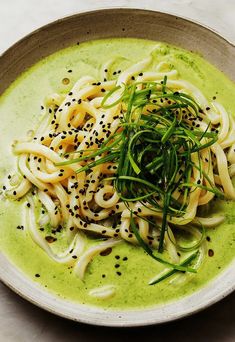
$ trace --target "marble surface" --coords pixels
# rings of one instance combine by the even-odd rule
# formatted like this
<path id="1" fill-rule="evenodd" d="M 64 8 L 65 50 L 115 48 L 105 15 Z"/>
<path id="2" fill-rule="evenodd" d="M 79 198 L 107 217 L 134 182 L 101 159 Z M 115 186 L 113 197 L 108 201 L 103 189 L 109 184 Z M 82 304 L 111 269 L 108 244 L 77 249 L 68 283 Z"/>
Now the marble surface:
<path id="1" fill-rule="evenodd" d="M 165 325 L 134 329 L 116 329 L 93 327 L 75 323 L 54 316 L 36 307 L 22 299 L 1 284 L 0 285 L 0 342 L 24 342 L 77 341 L 81 342 L 98 341 L 124 341 L 144 339 L 162 341 L 171 341 L 230 342 L 235 341 L 235 294 L 230 295 L 221 302 L 200 313 L 182 320 Z M 194 19 L 215 29 L 230 40 L 235 42 L 235 4 L 234 0 L 141 0 L 121 0 L 117 1 L 99 0 L 39 0 L 0 0 L 0 53 L 26 34 L 43 25 L 60 17 L 71 14 L 80 10 L 109 7 L 136 7 L 160 10 Z"/>

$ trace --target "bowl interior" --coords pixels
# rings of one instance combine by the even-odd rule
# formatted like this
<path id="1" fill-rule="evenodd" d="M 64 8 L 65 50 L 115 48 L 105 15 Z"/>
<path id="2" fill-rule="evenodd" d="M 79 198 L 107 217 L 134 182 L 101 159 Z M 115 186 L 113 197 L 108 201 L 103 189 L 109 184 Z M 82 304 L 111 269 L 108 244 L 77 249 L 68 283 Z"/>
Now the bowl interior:
<path id="1" fill-rule="evenodd" d="M 235 71 L 234 64 L 235 50 L 234 46 L 215 33 L 202 26 L 182 18 L 163 13 L 150 11 L 131 9 L 110 9 L 77 14 L 57 21 L 43 27 L 24 38 L 9 49 L 0 57 L 0 94 L 26 69 L 44 57 L 66 47 L 88 40 L 113 37 L 132 37 L 167 42 L 195 52 L 199 52 L 206 59 L 226 74 L 231 79 L 235 81 Z M 227 270 L 204 288 L 188 297 L 166 305 L 152 309 L 129 311 L 116 311 L 108 312 L 99 308 L 93 308 L 72 303 L 58 298 L 44 291 L 36 284 L 28 279 L 8 261 L 5 256 L 0 254 L 0 279 L 15 291 L 25 298 L 49 311 L 70 319 L 92 324 L 112 326 L 135 326 L 166 322 L 197 311 L 219 300 L 234 289 L 235 277 L 234 264 L 230 265 Z"/>

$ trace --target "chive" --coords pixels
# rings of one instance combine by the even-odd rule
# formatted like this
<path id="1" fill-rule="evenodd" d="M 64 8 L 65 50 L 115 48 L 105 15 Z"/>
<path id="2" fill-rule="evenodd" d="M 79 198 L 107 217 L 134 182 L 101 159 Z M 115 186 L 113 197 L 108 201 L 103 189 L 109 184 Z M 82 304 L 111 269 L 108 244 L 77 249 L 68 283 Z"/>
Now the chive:
<path id="1" fill-rule="evenodd" d="M 198 187 L 213 192 L 219 196 L 223 195 L 219 188 L 213 184 L 204 170 L 201 161 L 201 151 L 217 142 L 218 135 L 214 132 L 209 132 L 210 122 L 204 131 L 195 128 L 195 121 L 201 108 L 191 96 L 182 92 L 174 92 L 167 87 L 167 77 L 165 76 L 162 82 L 133 82 L 128 85 L 115 87 L 104 96 L 101 106 L 106 109 L 121 103 L 123 112 L 117 130 L 101 143 L 98 149 L 77 150 L 70 152 L 73 157 L 77 153 L 85 153 L 77 158 L 72 158 L 56 165 L 68 165 L 81 162 L 85 163 L 75 172 L 88 172 L 96 166 L 111 162 L 115 162 L 118 166 L 113 177 L 105 178 L 101 182 L 109 181 L 115 188 L 120 197 L 128 207 L 128 203 L 139 201 L 153 212 L 162 212 L 162 227 L 157 227 L 160 231 L 158 253 L 164 253 L 165 234 L 167 233 L 167 221 L 169 217 L 179 217 L 185 214 L 187 207 L 187 201 L 190 190 Z M 173 265 L 153 253 L 152 249 L 142 240 L 135 225 L 133 218 L 131 218 L 132 229 L 140 245 L 153 258 L 173 268 L 179 269 L 180 265 Z M 193 166 L 200 171 L 200 177 L 204 176 L 211 185 L 207 187 L 201 184 L 194 184 L 191 180 Z M 198 164 L 193 163 L 191 157 L 193 153 L 198 153 Z M 174 193 L 179 188 L 182 194 L 179 200 L 174 198 Z M 193 120 L 187 120 L 183 114 L 183 109 Z M 118 95 L 113 101 L 112 95 Z M 139 215 L 142 219 L 149 220 Z"/>
<path id="2" fill-rule="evenodd" d="M 101 158 L 94 162 L 92 162 L 83 167 L 79 168 L 81 169 L 76 170 L 76 173 L 80 173 L 84 171 L 89 171 L 87 170 L 91 169 L 96 166 L 102 164 L 106 162 L 111 161 L 115 159 L 116 156 L 117 158 L 117 152 L 116 154 L 108 155 L 102 158 Z"/>
<path id="3" fill-rule="evenodd" d="M 176 123 L 176 117 L 175 117 L 172 123 L 168 129 L 163 136 L 162 135 L 161 141 L 163 144 L 167 142 L 166 141 L 170 138 L 170 136 L 173 134 Z"/>
<path id="4" fill-rule="evenodd" d="M 165 74 L 162 84 L 162 93 L 165 94 L 166 92 L 166 85 L 167 81 L 167 77 Z"/>
<path id="5" fill-rule="evenodd" d="M 125 180 L 129 180 L 139 183 L 143 184 L 149 187 L 149 188 L 154 190 L 158 192 L 162 192 L 160 188 L 147 181 L 143 179 L 138 178 L 129 176 L 119 176 L 118 179 Z"/>
<path id="6" fill-rule="evenodd" d="M 105 95 L 101 103 L 101 105 L 104 109 L 108 109 L 112 107 L 121 102 L 123 95 L 120 96 L 117 100 L 112 103 L 108 105 L 105 104 L 107 101 L 111 96 L 112 95 L 120 89 L 121 89 L 121 86 L 117 86 L 114 88 Z"/>
<path id="7" fill-rule="evenodd" d="M 178 271 L 175 269 L 171 269 L 173 270 L 168 270 L 163 273 L 165 274 L 161 274 L 156 277 L 149 282 L 149 285 L 154 285 L 166 279 L 176 273 Z M 188 256 L 185 260 L 180 263 L 180 266 L 186 266 L 190 264 L 197 256 L 198 254 L 198 250 Z"/>
<path id="8" fill-rule="evenodd" d="M 165 197 L 164 200 L 163 212 L 162 225 L 161 229 L 159 245 L 158 250 L 158 252 L 162 253 L 163 251 L 163 246 L 164 238 L 167 227 L 167 220 L 168 208 L 170 200 L 170 193 L 168 192 Z"/>
<path id="9" fill-rule="evenodd" d="M 192 268 L 185 267 L 182 265 L 176 265 L 169 262 L 163 259 L 161 258 L 163 257 L 157 256 L 155 255 L 150 247 L 145 243 L 141 237 L 137 228 L 134 222 L 132 209 L 131 211 L 130 209 L 131 215 L 131 217 L 130 222 L 132 230 L 141 247 L 145 250 L 147 254 L 157 261 L 163 264 L 173 268 L 175 270 L 186 272 L 196 273 L 196 270 Z"/>
<path id="10" fill-rule="evenodd" d="M 104 153 L 104 152 L 111 151 L 109 150 L 120 142 L 121 138 L 120 138 L 116 140 L 111 144 L 105 147 L 101 148 L 90 154 L 79 158 L 77 158 L 63 162 L 57 163 L 54 164 L 57 166 L 68 165 L 89 159 L 93 158 L 94 157 L 98 156 Z M 85 149 L 84 151 L 86 151 Z"/>

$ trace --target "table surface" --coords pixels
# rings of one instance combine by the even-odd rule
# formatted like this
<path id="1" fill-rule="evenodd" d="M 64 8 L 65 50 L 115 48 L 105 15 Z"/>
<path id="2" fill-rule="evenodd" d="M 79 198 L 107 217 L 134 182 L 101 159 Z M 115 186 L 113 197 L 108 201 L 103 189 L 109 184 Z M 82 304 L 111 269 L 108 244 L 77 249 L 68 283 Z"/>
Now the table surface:
<path id="1" fill-rule="evenodd" d="M 59 318 L 36 307 L 22 299 L 0 283 L 0 341 L 9 342 L 20 342 L 79 341 L 83 342 L 92 341 L 127 341 L 146 337 L 150 340 L 165 341 L 209 341 L 219 341 L 226 342 L 235 341 L 235 294 L 232 294 L 219 303 L 200 313 L 182 320 L 159 326 L 129 329 L 93 327 L 72 322 Z M 135 7 L 159 10 L 184 16 L 198 21 L 213 28 L 235 43 L 235 2 L 231 0 L 137 0 L 121 0 L 117 1 L 99 0 L 39 0 L 0 0 L 0 54 L 19 39 L 36 28 L 56 19 L 82 10 L 89 9 L 109 7 Z"/>

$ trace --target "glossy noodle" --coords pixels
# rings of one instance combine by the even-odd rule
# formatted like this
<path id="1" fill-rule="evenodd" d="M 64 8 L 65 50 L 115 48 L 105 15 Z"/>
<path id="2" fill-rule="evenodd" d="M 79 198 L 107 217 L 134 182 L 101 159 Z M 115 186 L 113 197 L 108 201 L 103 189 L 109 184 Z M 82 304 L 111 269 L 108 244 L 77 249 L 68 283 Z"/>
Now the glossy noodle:
<path id="1" fill-rule="evenodd" d="M 78 80 L 67 95 L 53 94 L 46 98 L 43 108 L 44 112 L 38 128 L 28 134 L 24 140 L 14 142 L 13 149 L 18 158 L 19 179 L 13 186 L 11 181 L 6 185 L 5 194 L 8 198 L 17 199 L 25 197 L 26 201 L 25 209 L 29 233 L 33 240 L 56 262 L 72 264 L 74 272 L 82 279 L 88 265 L 96 255 L 121 243 L 129 243 L 140 246 L 152 257 L 166 266 L 164 276 L 158 275 L 150 283 L 156 283 L 177 271 L 196 272 L 202 261 L 206 250 L 204 229 L 213 227 L 223 222 L 223 217 L 200 217 L 200 207 L 205 206 L 216 197 L 235 200 L 235 192 L 231 179 L 235 171 L 234 149 L 235 145 L 234 120 L 228 114 L 223 106 L 215 101 L 209 103 L 201 91 L 192 84 L 178 77 L 177 70 L 172 70 L 167 63 L 161 62 L 148 71 L 154 58 L 154 53 L 145 59 L 123 71 L 117 71 L 118 76 L 114 81 L 108 70 L 113 61 L 108 61 L 102 68 L 100 81 L 87 75 Z M 45 224 L 53 231 L 61 231 L 68 247 L 59 252 L 53 249 L 53 237 L 45 236 L 42 228 Z M 180 244 L 178 236 L 184 233 L 190 236 L 187 247 Z M 87 244 L 87 236 L 95 237 L 93 245 Z M 103 291 L 105 296 L 111 296 L 112 292 Z"/>

